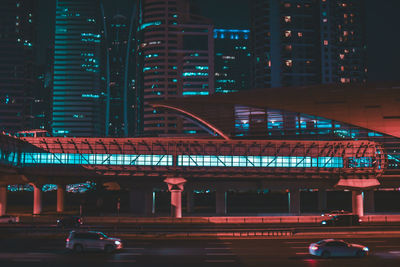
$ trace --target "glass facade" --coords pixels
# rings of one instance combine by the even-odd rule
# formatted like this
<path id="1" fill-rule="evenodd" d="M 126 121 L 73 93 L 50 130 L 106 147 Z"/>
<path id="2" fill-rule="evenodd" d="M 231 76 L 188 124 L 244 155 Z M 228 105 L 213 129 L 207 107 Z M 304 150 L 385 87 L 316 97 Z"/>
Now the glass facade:
<path id="1" fill-rule="evenodd" d="M 29 129 L 32 127 L 32 123 L 31 110 L 32 108 L 35 73 L 34 65 L 36 45 L 36 33 L 35 29 L 36 19 L 35 0 L 20 1 L 14 0 L 2 0 L 0 3 L 0 16 L 1 20 L 0 25 L 0 130 L 9 133 L 14 133 L 18 131 Z"/>
<path id="2" fill-rule="evenodd" d="M 226 29 L 214 29 L 215 55 L 215 93 L 227 93 L 250 89 L 250 69 L 242 66 L 250 66 L 251 60 L 250 44 L 249 40 L 250 34 L 250 30 Z"/>
<path id="3" fill-rule="evenodd" d="M 101 87 L 101 53 L 100 49 L 102 37 L 99 30 L 97 21 L 100 14 L 100 7 L 97 1 L 91 0 L 58 0 L 56 7 L 53 84 L 52 126 L 53 136 L 103 136 L 104 124 L 102 103 L 104 94 Z"/>
<path id="4" fill-rule="evenodd" d="M 206 133 L 190 121 L 164 110 L 156 110 L 149 105 L 149 101 L 159 101 L 179 97 L 202 95 L 209 95 L 214 93 L 214 50 L 213 27 L 211 21 L 191 12 L 190 1 L 184 0 L 171 1 L 141 0 L 137 32 L 138 43 L 137 60 L 137 87 L 136 104 L 137 116 L 136 116 L 138 135 L 147 136 L 194 134 Z"/>

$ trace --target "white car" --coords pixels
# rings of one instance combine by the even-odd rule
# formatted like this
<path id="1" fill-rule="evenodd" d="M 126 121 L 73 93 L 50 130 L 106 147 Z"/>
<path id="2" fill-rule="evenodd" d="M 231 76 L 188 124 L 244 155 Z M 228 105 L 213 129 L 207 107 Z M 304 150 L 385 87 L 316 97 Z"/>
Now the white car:
<path id="1" fill-rule="evenodd" d="M 4 215 L 2 216 L 0 216 L 0 223 L 10 223 L 8 224 L 15 223 L 19 223 L 20 219 L 18 216 Z"/>
<path id="2" fill-rule="evenodd" d="M 103 232 L 87 231 L 71 231 L 66 241 L 66 248 L 72 250 L 76 252 L 81 252 L 89 250 L 101 250 L 109 253 L 124 248 L 121 239 L 117 238 L 113 238 L 106 236 Z"/>
<path id="3" fill-rule="evenodd" d="M 325 239 L 311 244 L 309 247 L 309 253 L 312 255 L 325 258 L 334 257 L 363 257 L 368 255 L 369 249 L 368 247 L 361 245 L 348 243 L 342 240 L 330 239 Z"/>

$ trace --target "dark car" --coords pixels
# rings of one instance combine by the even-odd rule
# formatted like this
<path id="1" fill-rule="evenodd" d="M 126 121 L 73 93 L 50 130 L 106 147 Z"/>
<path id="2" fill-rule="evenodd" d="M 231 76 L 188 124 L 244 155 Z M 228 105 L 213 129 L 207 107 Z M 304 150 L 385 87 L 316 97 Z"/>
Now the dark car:
<path id="1" fill-rule="evenodd" d="M 331 226 L 351 226 L 360 225 L 361 220 L 360 219 L 358 215 L 350 214 L 345 214 L 341 215 L 338 215 L 334 216 L 327 220 L 323 220 L 321 223 L 322 225 Z"/>
<path id="2" fill-rule="evenodd" d="M 57 219 L 57 226 L 60 227 L 64 227 L 79 228 L 80 226 L 83 222 L 80 216 L 73 216 L 65 215 Z"/>

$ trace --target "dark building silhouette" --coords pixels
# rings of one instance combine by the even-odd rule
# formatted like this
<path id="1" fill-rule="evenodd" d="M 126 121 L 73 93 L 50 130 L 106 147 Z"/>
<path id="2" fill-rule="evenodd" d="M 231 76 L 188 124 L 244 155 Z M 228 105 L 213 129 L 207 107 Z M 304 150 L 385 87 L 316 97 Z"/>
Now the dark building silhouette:
<path id="1" fill-rule="evenodd" d="M 218 29 L 214 29 L 215 49 L 215 93 L 227 93 L 250 89 L 250 69 L 249 67 L 251 63 L 250 36 L 250 31 L 246 29 L 245 30 L 231 29 Z"/>
<path id="2" fill-rule="evenodd" d="M 35 5 L 38 1 L 32 0 L 21 1 L 13 0 L 4 0 L 0 2 L 0 130 L 11 133 L 30 128 L 32 121 L 31 111 L 32 101 L 32 92 L 34 84 L 34 65 L 35 41 L 36 37 L 35 30 Z"/>
<path id="3" fill-rule="evenodd" d="M 251 4 L 252 16 L 252 47 L 254 54 L 252 72 L 253 87 L 262 88 L 267 87 L 290 86 L 338 82 L 342 83 L 357 82 L 362 82 L 366 81 L 365 38 L 364 0 L 324 0 L 320 1 L 310 0 L 288 0 L 284 1 L 272 0 L 253 0 Z"/>
<path id="4" fill-rule="evenodd" d="M 134 129 L 135 87 L 135 53 L 134 40 L 135 36 L 134 21 L 136 13 L 135 3 L 132 3 L 128 10 L 124 10 L 127 16 L 120 14 L 118 9 L 105 7 L 103 10 L 104 14 L 104 35 L 106 43 L 105 48 L 106 52 L 105 57 L 105 61 L 106 68 L 105 72 L 107 88 L 107 92 L 105 122 L 105 136 L 126 137 L 134 135 Z"/>

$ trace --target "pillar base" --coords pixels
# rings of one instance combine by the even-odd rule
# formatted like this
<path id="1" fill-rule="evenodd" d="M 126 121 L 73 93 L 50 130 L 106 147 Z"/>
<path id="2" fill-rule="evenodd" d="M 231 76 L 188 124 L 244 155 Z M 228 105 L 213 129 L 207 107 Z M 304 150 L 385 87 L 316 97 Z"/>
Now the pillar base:
<path id="1" fill-rule="evenodd" d="M 187 181 L 183 178 L 167 178 L 163 181 L 167 183 L 169 191 L 171 192 L 171 216 L 175 218 L 181 218 L 182 216 L 182 192 L 184 189 L 184 185 Z"/>

